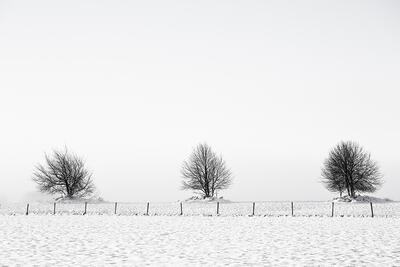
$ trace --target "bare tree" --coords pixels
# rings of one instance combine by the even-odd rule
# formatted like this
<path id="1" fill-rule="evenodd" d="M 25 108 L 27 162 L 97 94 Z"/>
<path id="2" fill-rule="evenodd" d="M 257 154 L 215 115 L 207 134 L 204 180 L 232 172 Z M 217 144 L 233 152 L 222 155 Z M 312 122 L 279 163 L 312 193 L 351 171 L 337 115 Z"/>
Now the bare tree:
<path id="1" fill-rule="evenodd" d="M 354 142 L 349 141 L 345 142 L 342 141 L 335 147 L 331 151 L 328 158 L 325 161 L 322 170 L 322 180 L 328 190 L 342 194 L 346 189 L 348 196 L 354 198 L 356 193 L 365 192 L 374 192 L 382 185 L 382 176 L 376 162 L 372 160 L 370 154 L 364 151 L 364 149 Z"/>
<path id="2" fill-rule="evenodd" d="M 227 189 L 232 184 L 232 175 L 221 156 L 217 156 L 207 144 L 199 144 L 194 150 L 188 161 L 184 161 L 181 172 L 183 178 L 182 189 L 187 190 L 192 190 L 196 193 L 200 194 L 204 197 L 214 197 L 217 190 Z"/>
<path id="3" fill-rule="evenodd" d="M 33 176 L 33 180 L 38 184 L 40 191 L 52 194 L 59 194 L 63 197 L 70 198 L 87 196 L 93 193 L 95 188 L 92 179 L 92 174 L 85 167 L 84 161 L 74 154 L 70 154 L 66 148 L 64 151 L 58 151 L 54 150 L 52 156 L 45 155 L 45 165 L 40 164 L 36 166 Z"/>

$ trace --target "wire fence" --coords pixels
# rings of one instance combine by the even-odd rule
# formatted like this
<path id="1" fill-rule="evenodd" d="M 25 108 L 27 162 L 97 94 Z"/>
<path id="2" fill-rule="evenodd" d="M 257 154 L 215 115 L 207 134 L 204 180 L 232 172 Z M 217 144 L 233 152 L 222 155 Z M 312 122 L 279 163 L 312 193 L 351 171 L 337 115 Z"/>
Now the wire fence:
<path id="1" fill-rule="evenodd" d="M 203 203 L 193 202 L 141 202 L 135 203 L 117 202 L 95 203 L 28 203 L 24 204 L 20 203 L 8 203 L 0 204 L 0 215 L 102 215 L 142 215 L 155 216 L 159 215 L 168 216 L 294 216 L 313 217 L 311 216 L 328 217 L 400 217 L 400 202 L 378 203 L 356 203 L 334 202 L 307 202 L 303 201 L 295 202 L 271 202 L 265 201 L 263 202 L 207 202 Z"/>

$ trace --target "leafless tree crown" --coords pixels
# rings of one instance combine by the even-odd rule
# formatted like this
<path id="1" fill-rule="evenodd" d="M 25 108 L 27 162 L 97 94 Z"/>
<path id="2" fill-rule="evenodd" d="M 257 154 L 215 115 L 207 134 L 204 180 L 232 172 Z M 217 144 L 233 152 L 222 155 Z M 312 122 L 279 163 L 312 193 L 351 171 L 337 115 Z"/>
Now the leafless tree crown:
<path id="1" fill-rule="evenodd" d="M 76 155 L 69 153 L 66 148 L 65 151 L 54 151 L 52 156 L 45 155 L 45 164 L 43 165 L 39 164 L 35 169 L 33 179 L 38 185 L 40 191 L 52 194 L 59 194 L 63 197 L 71 198 L 76 197 L 83 197 L 92 194 L 94 190 L 94 185 L 92 179 L 92 174 L 85 167 L 84 161 Z"/>
<path id="2" fill-rule="evenodd" d="M 188 161 L 184 161 L 181 172 L 183 177 L 182 189 L 187 190 L 192 190 L 196 193 L 200 194 L 204 197 L 214 197 L 217 190 L 227 189 L 232 184 L 232 175 L 230 170 L 226 166 L 225 162 L 221 156 L 217 156 L 207 144 L 199 144 L 194 150 Z"/>
<path id="3" fill-rule="evenodd" d="M 325 161 L 322 170 L 322 180 L 328 190 L 334 192 L 339 192 L 341 196 L 343 192 L 347 192 L 347 195 L 354 198 L 356 193 L 365 192 L 374 192 L 382 185 L 382 176 L 376 162 L 372 160 L 370 154 L 364 151 L 364 149 L 355 142 L 348 141 L 346 142 L 341 142 L 335 147 L 331 151 L 328 158 Z"/>

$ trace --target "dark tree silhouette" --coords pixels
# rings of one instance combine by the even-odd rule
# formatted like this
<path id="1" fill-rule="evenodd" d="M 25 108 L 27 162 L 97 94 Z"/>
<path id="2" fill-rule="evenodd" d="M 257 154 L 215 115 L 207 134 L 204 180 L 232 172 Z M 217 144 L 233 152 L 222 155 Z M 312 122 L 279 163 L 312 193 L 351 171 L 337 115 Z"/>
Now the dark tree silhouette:
<path id="1" fill-rule="evenodd" d="M 332 149 L 324 163 L 322 170 L 322 181 L 329 191 L 342 193 L 346 191 L 348 196 L 355 198 L 357 193 L 366 192 L 374 192 L 382 185 L 382 176 L 376 162 L 372 160 L 370 154 L 364 151 L 364 149 L 356 143 L 351 141 L 344 142 L 342 141 Z"/>
<path id="2" fill-rule="evenodd" d="M 187 190 L 192 190 L 196 193 L 200 194 L 204 197 L 213 197 L 216 195 L 216 191 L 228 188 L 232 182 L 232 175 L 221 156 L 217 156 L 207 144 L 199 144 L 194 150 L 188 161 L 184 161 L 181 172 L 183 178 L 182 189 Z"/>
<path id="3" fill-rule="evenodd" d="M 34 172 L 33 179 L 38 185 L 40 191 L 52 194 L 59 194 L 63 197 L 70 198 L 87 196 L 93 193 L 95 188 L 92 179 L 92 174 L 85 167 L 84 161 L 76 155 L 69 153 L 67 149 L 63 151 L 58 151 L 54 150 L 52 156 L 45 155 L 45 165 L 37 165 Z"/>

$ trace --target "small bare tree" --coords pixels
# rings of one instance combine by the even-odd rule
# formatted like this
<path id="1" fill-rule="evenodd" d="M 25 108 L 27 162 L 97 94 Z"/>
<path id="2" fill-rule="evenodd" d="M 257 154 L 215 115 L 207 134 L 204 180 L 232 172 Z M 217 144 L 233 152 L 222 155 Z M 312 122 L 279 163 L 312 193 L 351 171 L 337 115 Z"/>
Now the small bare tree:
<path id="1" fill-rule="evenodd" d="M 232 175 L 230 170 L 226 166 L 225 162 L 221 156 L 217 156 L 207 144 L 199 144 L 194 150 L 188 161 L 184 161 L 181 172 L 183 178 L 182 189 L 187 190 L 192 190 L 196 193 L 200 194 L 204 197 L 214 197 L 217 190 L 227 189 L 232 184 Z"/>
<path id="2" fill-rule="evenodd" d="M 66 148 L 64 151 L 58 151 L 54 150 L 52 156 L 45 155 L 45 159 L 46 163 L 44 165 L 38 164 L 35 169 L 33 176 L 33 181 L 37 183 L 40 191 L 52 194 L 59 194 L 63 197 L 70 198 L 88 196 L 94 192 L 94 185 L 92 181 L 92 174 L 85 168 L 84 161 L 74 154 L 70 154 Z"/>
<path id="3" fill-rule="evenodd" d="M 329 156 L 325 161 L 322 170 L 322 181 L 325 185 L 327 189 L 333 192 L 339 192 L 341 196 L 343 191 L 347 191 L 348 196 L 354 198 L 357 192 L 373 192 L 377 190 L 382 183 L 382 176 L 376 162 L 372 160 L 370 154 L 364 151 L 364 149 L 355 142 L 347 141 L 349 142 L 341 142 L 329 152 Z"/>

